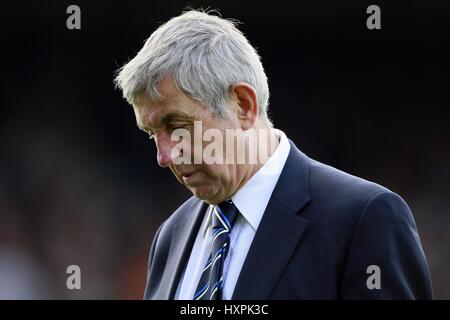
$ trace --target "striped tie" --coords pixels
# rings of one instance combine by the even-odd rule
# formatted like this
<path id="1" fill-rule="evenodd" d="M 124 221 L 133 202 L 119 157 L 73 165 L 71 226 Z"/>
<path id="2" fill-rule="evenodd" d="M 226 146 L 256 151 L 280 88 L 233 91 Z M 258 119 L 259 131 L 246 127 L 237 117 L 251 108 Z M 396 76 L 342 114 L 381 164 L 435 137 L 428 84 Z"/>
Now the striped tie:
<path id="1" fill-rule="evenodd" d="M 215 206 L 212 215 L 212 251 L 204 268 L 193 300 L 220 300 L 223 284 L 223 280 L 222 276 L 224 263 L 227 254 L 229 250 L 231 229 L 239 212 L 230 199 Z"/>

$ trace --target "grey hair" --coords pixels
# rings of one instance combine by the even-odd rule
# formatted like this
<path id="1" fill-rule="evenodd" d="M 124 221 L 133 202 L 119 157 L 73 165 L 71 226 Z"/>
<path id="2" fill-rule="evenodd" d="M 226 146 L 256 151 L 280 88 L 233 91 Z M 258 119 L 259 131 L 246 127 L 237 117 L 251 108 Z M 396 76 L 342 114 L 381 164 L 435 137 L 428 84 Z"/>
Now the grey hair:
<path id="1" fill-rule="evenodd" d="M 115 82 L 122 91 L 124 97 L 132 106 L 141 94 L 147 93 L 152 100 L 159 101 L 163 98 L 157 89 L 158 84 L 167 77 L 171 76 L 174 84 L 177 88 L 209 109 L 211 113 L 221 117 L 226 117 L 228 111 L 226 103 L 230 95 L 230 90 L 233 85 L 242 82 L 248 83 L 255 89 L 259 107 L 260 114 L 267 115 L 269 91 L 267 78 L 258 54 L 241 31 L 236 28 L 237 22 L 209 14 L 216 11 L 207 12 L 191 10 L 171 19 L 160 27 L 148 38 L 143 47 L 133 59 L 119 69 Z"/>

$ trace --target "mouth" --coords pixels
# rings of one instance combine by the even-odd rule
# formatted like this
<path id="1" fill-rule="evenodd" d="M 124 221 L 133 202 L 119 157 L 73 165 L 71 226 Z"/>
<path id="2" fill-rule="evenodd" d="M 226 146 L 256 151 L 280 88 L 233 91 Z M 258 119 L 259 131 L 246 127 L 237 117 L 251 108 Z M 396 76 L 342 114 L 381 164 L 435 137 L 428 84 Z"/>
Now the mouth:
<path id="1" fill-rule="evenodd" d="M 188 177 L 195 173 L 197 171 L 192 171 L 188 172 L 180 172 L 182 177 Z"/>
<path id="2" fill-rule="evenodd" d="M 194 171 L 183 173 L 181 173 L 182 179 L 183 180 L 185 184 L 189 184 L 193 180 L 195 176 L 197 176 L 199 171 L 197 170 L 198 171 Z"/>

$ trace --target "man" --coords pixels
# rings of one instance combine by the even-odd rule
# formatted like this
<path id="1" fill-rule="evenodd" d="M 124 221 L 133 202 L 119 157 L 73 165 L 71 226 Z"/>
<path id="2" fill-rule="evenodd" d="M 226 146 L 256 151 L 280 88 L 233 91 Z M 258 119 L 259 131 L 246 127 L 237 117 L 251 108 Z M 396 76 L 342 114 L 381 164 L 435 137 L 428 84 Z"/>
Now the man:
<path id="1" fill-rule="evenodd" d="M 309 158 L 290 141 L 282 131 L 273 128 L 267 113 L 269 94 L 267 79 L 258 54 L 232 22 L 206 12 L 188 11 L 162 25 L 152 34 L 138 54 L 120 70 L 115 81 L 134 110 L 138 126 L 149 134 L 157 146 L 157 159 L 160 166 L 169 167 L 177 179 L 192 192 L 193 196 L 177 209 L 159 228 L 154 238 L 149 255 L 146 299 L 428 299 L 432 297 L 430 276 L 413 217 L 407 205 L 398 195 L 379 185 L 348 174 Z M 246 160 L 239 162 L 235 157 L 243 154 Z M 256 162 L 248 160 L 264 153 Z M 267 133 L 253 135 L 248 132 Z"/>

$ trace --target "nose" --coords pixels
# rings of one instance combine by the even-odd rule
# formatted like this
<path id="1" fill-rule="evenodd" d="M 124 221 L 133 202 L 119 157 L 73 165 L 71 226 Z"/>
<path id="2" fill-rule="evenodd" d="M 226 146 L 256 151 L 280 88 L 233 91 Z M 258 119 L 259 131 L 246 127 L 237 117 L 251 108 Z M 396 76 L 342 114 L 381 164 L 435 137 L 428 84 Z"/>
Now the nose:
<path id="1" fill-rule="evenodd" d="M 170 140 L 170 136 L 163 134 L 157 134 L 156 136 L 155 134 L 155 139 L 157 150 L 157 161 L 160 167 L 169 167 L 172 163 L 172 154 L 171 156 L 173 145 L 172 147 L 173 142 Z"/>

